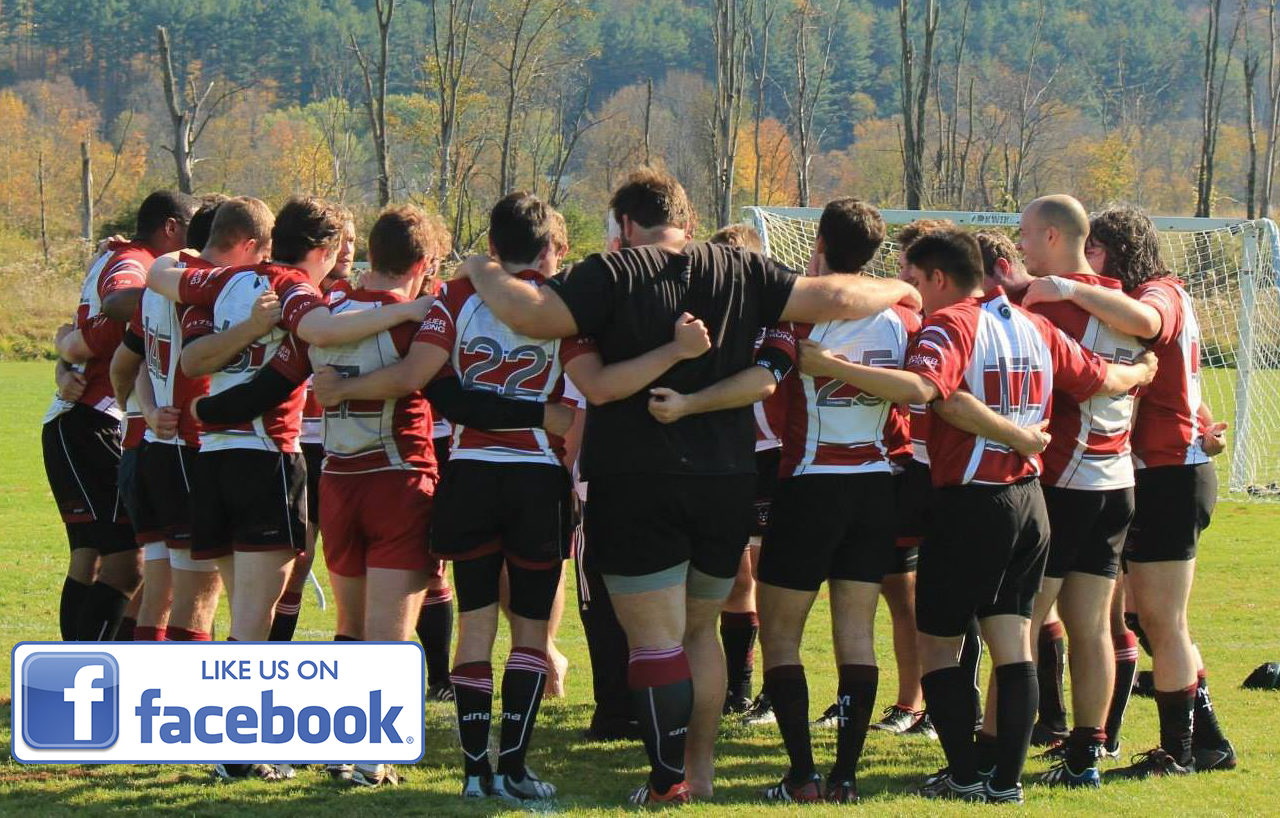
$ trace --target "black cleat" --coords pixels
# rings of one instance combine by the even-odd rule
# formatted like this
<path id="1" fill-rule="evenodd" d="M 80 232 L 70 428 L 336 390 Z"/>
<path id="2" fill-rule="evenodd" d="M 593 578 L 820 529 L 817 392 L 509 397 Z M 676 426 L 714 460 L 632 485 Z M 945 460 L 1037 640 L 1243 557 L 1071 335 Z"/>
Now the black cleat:
<path id="1" fill-rule="evenodd" d="M 532 801 L 548 800 L 554 798 L 557 791 L 555 786 L 540 779 L 531 771 L 526 768 L 522 776 L 518 778 L 501 774 L 494 775 L 490 791 L 492 795 L 513 804 L 519 804 Z"/>
<path id="2" fill-rule="evenodd" d="M 1141 779 L 1174 775 L 1184 775 L 1192 773 L 1195 769 L 1192 764 L 1182 765 L 1171 755 L 1161 748 L 1156 748 L 1132 757 L 1131 765 L 1111 771 L 1108 777 L 1114 777 L 1124 779 Z"/>
<path id="3" fill-rule="evenodd" d="M 1206 772 L 1232 770 L 1237 767 L 1237 758 L 1233 747 L 1228 741 L 1220 747 L 1214 748 L 1193 748 L 1194 771 L 1199 772 Z"/>
<path id="4" fill-rule="evenodd" d="M 765 800 L 777 803 L 815 803 L 823 801 L 822 781 L 820 776 L 815 772 L 809 779 L 798 785 L 791 782 L 788 776 L 784 776 L 777 784 L 766 789 L 762 792 L 762 796 Z"/>
<path id="5" fill-rule="evenodd" d="M 987 782 L 981 778 L 973 784 L 962 785 L 955 782 L 948 770 L 944 768 L 926 778 L 916 792 L 920 797 L 936 800 L 954 800 L 978 803 L 985 803 L 987 799 Z"/>
<path id="6" fill-rule="evenodd" d="M 1070 734 L 1068 730 L 1064 729 L 1060 730 L 1055 728 L 1051 728 L 1045 725 L 1041 722 L 1037 721 L 1033 728 L 1031 736 L 1031 746 L 1040 747 L 1049 747 L 1066 740 Z"/>
<path id="7" fill-rule="evenodd" d="M 816 719 L 812 722 L 812 726 L 820 728 L 831 729 L 837 729 L 841 724 L 840 709 L 838 704 L 832 704 Z"/>
<path id="8" fill-rule="evenodd" d="M 450 682 L 432 684 L 427 688 L 426 695 L 427 701 L 442 702 L 453 702 L 455 698 L 453 687 Z"/>
<path id="9" fill-rule="evenodd" d="M 882 718 L 877 722 L 870 725 L 870 729 L 883 731 L 891 734 L 898 735 L 907 732 L 917 721 L 919 714 L 909 708 L 896 704 L 885 708 L 882 713 Z"/>
<path id="10" fill-rule="evenodd" d="M 1023 792 L 1021 783 L 1015 783 L 1013 787 L 1003 790 L 996 790 L 991 787 L 990 781 L 985 782 L 986 803 L 993 804 L 1024 804 L 1024 799 Z"/>
<path id="11" fill-rule="evenodd" d="M 767 725 L 776 723 L 776 717 L 769 696 L 761 691 L 752 703 L 751 708 L 742 716 L 742 724 L 753 727 Z"/>
<path id="12" fill-rule="evenodd" d="M 723 711 L 723 716 L 739 716 L 748 712 L 752 706 L 752 701 L 748 698 L 735 695 L 727 695 L 725 701 Z"/>
<path id="13" fill-rule="evenodd" d="M 828 803 L 855 804 L 860 800 L 856 782 L 853 778 L 838 780 L 828 778 L 822 799 Z"/>
<path id="14" fill-rule="evenodd" d="M 916 721 L 903 733 L 906 735 L 919 735 L 931 740 L 937 740 L 938 738 L 936 730 L 927 712 L 919 712 Z"/>

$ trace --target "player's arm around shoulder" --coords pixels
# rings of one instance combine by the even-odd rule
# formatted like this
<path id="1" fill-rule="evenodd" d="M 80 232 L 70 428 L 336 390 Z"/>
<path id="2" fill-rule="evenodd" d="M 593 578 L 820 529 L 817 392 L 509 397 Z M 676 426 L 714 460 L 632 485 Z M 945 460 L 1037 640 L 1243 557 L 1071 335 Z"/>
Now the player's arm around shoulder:
<path id="1" fill-rule="evenodd" d="M 385 400 L 403 397 L 423 388 L 439 371 L 448 360 L 449 354 L 447 350 L 432 343 L 418 341 L 413 343 L 407 355 L 395 364 L 353 377 L 345 377 L 331 365 L 317 368 L 313 381 L 314 394 L 319 404 L 328 407 L 350 400 Z"/>
<path id="2" fill-rule="evenodd" d="M 918 291 L 911 285 L 898 279 L 876 278 L 862 275 L 832 274 L 821 276 L 804 276 L 796 279 L 782 314 L 782 320 L 813 323 L 844 319 L 855 320 L 873 315 L 900 303 L 917 310 L 921 304 Z"/>
<path id="3" fill-rule="evenodd" d="M 1159 310 L 1142 300 L 1130 296 L 1121 291 L 1056 276 L 1046 276 L 1037 279 L 1030 284 L 1024 297 L 1023 306 L 1029 307 L 1037 304 L 1061 301 L 1070 301 L 1118 331 L 1142 339 L 1153 339 L 1162 334 L 1163 318 Z"/>
<path id="4" fill-rule="evenodd" d="M 928 404 L 943 395 L 935 381 L 916 372 L 902 369 L 868 366 L 847 361 L 829 349 L 810 339 L 806 338 L 799 341 L 799 370 L 805 374 L 816 377 L 825 377 L 844 382 L 861 390 L 897 404 Z"/>
<path id="5" fill-rule="evenodd" d="M 564 366 L 568 374 L 590 404 L 601 405 L 626 398 L 642 390 L 679 362 L 699 357 L 711 348 L 710 336 L 703 322 L 686 312 L 676 319 L 671 341 L 637 357 L 605 366 L 594 348 L 577 355 Z"/>
<path id="6" fill-rule="evenodd" d="M 472 256 L 465 261 L 456 273 L 457 277 L 469 279 L 477 292 L 493 314 L 503 323 L 519 334 L 538 339 L 564 338 L 579 334 L 580 328 L 568 306 L 552 287 L 536 285 L 509 274 L 499 264 L 484 256 Z"/>

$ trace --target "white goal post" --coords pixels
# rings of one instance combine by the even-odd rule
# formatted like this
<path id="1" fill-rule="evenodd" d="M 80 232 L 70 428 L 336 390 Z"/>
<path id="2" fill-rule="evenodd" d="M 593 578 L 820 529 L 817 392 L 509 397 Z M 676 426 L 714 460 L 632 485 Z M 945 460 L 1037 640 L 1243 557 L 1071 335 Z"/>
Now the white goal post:
<path id="1" fill-rule="evenodd" d="M 1204 399 L 1217 420 L 1229 421 L 1228 447 L 1219 470 L 1228 472 L 1221 488 L 1227 498 L 1280 500 L 1280 280 L 1280 231 L 1271 219 L 1244 220 L 1154 217 L 1166 263 L 1183 282 L 1192 297 L 1201 329 L 1200 365 Z M 766 254 L 792 269 L 805 270 L 814 244 L 820 208 L 746 207 L 743 219 L 760 230 Z M 899 246 L 892 240 L 893 227 L 919 219 L 947 219 L 965 228 L 1017 230 L 1020 218 L 1018 213 L 883 210 L 890 236 L 866 271 L 878 275 L 897 275 Z"/>

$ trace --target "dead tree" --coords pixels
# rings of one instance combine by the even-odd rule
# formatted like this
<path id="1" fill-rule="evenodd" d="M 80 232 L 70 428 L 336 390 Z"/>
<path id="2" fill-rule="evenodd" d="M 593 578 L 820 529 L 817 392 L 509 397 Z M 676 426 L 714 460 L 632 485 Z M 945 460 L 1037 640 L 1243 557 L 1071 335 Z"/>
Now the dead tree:
<path id="1" fill-rule="evenodd" d="M 811 163 L 820 146 L 821 135 L 815 132 L 815 114 L 825 98 L 828 77 L 831 66 L 831 48 L 839 22 L 842 0 L 836 0 L 829 10 L 816 9 L 814 0 L 800 0 L 792 15 L 794 23 L 793 44 L 796 67 L 795 86 L 786 97 L 793 129 L 799 206 L 807 206 L 809 201 Z M 815 31 L 814 17 L 826 17 L 825 30 Z M 817 44 L 810 42 L 816 33 Z"/>
<path id="2" fill-rule="evenodd" d="M 1269 218 L 1276 161 L 1277 140 L 1280 136 L 1280 33 L 1277 26 L 1277 0 L 1270 0 L 1268 10 L 1269 35 L 1268 84 L 1269 120 L 1268 125 L 1267 148 L 1263 166 L 1263 175 L 1258 212 L 1261 218 Z"/>
<path id="3" fill-rule="evenodd" d="M 953 64 L 951 96 L 949 110 L 944 112 L 942 100 L 941 71 L 937 71 L 934 83 L 938 122 L 938 147 L 935 159 L 935 170 L 942 198 L 953 206 L 960 208 L 965 197 L 967 184 L 967 165 L 973 138 L 973 105 L 974 79 L 969 79 L 967 97 L 967 129 L 962 145 L 960 135 L 962 72 L 968 31 L 969 13 L 972 0 L 965 0 L 958 37 L 953 53 Z"/>
<path id="4" fill-rule="evenodd" d="M 200 92 L 193 77 L 188 77 L 184 89 L 180 88 L 181 83 L 174 67 L 169 36 L 166 27 L 156 26 L 158 55 L 163 78 L 163 88 L 172 128 L 172 145 L 161 146 L 174 157 L 178 188 L 182 193 L 193 193 L 193 170 L 199 160 L 195 155 L 196 146 L 210 120 L 231 97 L 244 90 L 247 86 L 230 86 L 217 97 L 212 96 L 216 81 L 209 81 Z"/>
<path id="5" fill-rule="evenodd" d="M 376 79 L 371 71 L 368 61 L 360 49 L 354 34 L 350 35 L 351 46 L 362 73 L 366 95 L 366 107 L 375 149 L 380 207 L 386 207 L 391 200 L 388 140 L 386 121 L 386 102 L 388 86 L 389 34 L 397 0 L 375 0 L 375 10 L 378 18 L 379 40 L 379 51 Z"/>
<path id="6" fill-rule="evenodd" d="M 713 38 L 716 56 L 715 71 L 715 91 L 712 119 L 713 182 L 718 224 L 727 225 L 733 220 L 732 205 L 738 144 L 744 101 L 747 59 L 755 0 L 714 0 Z"/>
<path id="7" fill-rule="evenodd" d="M 902 121 L 902 142 L 904 166 L 904 182 L 907 210 L 921 210 L 924 191 L 925 115 L 933 63 L 933 51 L 939 19 L 937 0 L 925 0 L 923 51 L 917 62 L 917 52 L 911 36 L 910 0 L 899 0 L 900 68 L 900 97 Z"/>
<path id="8" fill-rule="evenodd" d="M 1201 145 L 1197 181 L 1197 201 L 1195 215 L 1202 218 L 1210 217 L 1212 211 L 1215 162 L 1225 84 L 1235 47 L 1241 32 L 1246 10 L 1246 0 L 1241 0 L 1234 27 L 1228 43 L 1224 60 L 1221 52 L 1222 44 L 1221 28 L 1222 0 L 1209 0 L 1208 30 L 1206 34 L 1202 75 L 1203 87 Z"/>
<path id="9" fill-rule="evenodd" d="M 93 239 L 94 205 L 92 191 L 93 187 L 92 162 L 90 151 L 90 143 L 86 140 L 80 143 L 82 164 L 81 162 L 82 226 L 82 239 L 89 245 Z"/>
<path id="10" fill-rule="evenodd" d="M 761 132 L 764 115 L 765 87 L 768 73 L 767 69 L 769 38 L 777 5 L 770 6 L 769 0 L 758 0 L 759 6 L 758 20 L 759 44 L 753 36 L 751 43 L 753 58 L 753 75 L 755 83 L 755 100 L 754 113 L 753 148 L 756 159 L 753 186 L 753 204 L 760 204 L 762 173 L 761 150 Z"/>
<path id="11" fill-rule="evenodd" d="M 1245 37 L 1246 48 L 1243 59 L 1244 99 L 1247 139 L 1249 147 L 1249 156 L 1246 174 L 1246 204 L 1247 218 L 1252 219 L 1256 218 L 1258 154 L 1256 111 L 1255 101 L 1257 76 L 1261 63 L 1261 56 L 1253 52 L 1249 45 L 1247 31 Z"/>
<path id="12" fill-rule="evenodd" d="M 428 72 L 435 87 L 438 100 L 438 131 L 439 165 L 437 171 L 437 200 L 442 213 L 449 212 L 458 162 L 456 143 L 460 113 L 459 100 L 464 84 L 472 69 L 471 39 L 477 0 L 448 0 L 429 3 L 432 25 L 432 56 Z M 455 252 L 459 247 L 459 232 L 454 230 Z"/>

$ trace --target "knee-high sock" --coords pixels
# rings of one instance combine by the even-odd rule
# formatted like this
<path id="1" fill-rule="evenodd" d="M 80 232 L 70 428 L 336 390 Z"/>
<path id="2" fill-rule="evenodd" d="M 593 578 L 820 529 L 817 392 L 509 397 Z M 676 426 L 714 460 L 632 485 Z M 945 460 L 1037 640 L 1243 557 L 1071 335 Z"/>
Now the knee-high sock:
<path id="1" fill-rule="evenodd" d="M 794 784 L 800 784 L 811 778 L 815 771 L 812 750 L 808 712 L 809 699 L 806 674 L 802 665 L 782 665 L 765 670 L 764 676 L 764 689 L 772 703 L 778 726 L 790 761 L 789 780 Z"/>
<path id="2" fill-rule="evenodd" d="M 1060 621 L 1042 625 L 1038 636 L 1037 673 L 1039 692 L 1039 721 L 1042 726 L 1058 733 L 1067 733 L 1066 711 L 1064 698 L 1065 652 L 1064 629 Z"/>
<path id="3" fill-rule="evenodd" d="M 488 741 L 491 719 L 493 686 L 491 662 L 471 662 L 456 666 L 450 674 L 454 689 L 460 741 L 464 755 L 464 771 L 467 776 L 490 775 L 491 769 L 488 754 Z"/>
<path id="4" fill-rule="evenodd" d="M 275 605 L 273 621 L 267 641 L 280 642 L 292 641 L 298 622 L 303 593 L 285 590 Z"/>
<path id="5" fill-rule="evenodd" d="M 425 653 L 428 685 L 448 684 L 449 663 L 453 626 L 453 593 L 451 587 L 432 589 L 426 593 L 415 629 Z"/>
<path id="6" fill-rule="evenodd" d="M 974 732 L 980 729 L 983 719 L 983 709 L 981 695 L 981 680 L 979 675 L 983 646 L 980 630 L 976 618 L 970 620 L 965 633 L 959 658 L 959 666 L 963 671 L 969 689 Z"/>
<path id="7" fill-rule="evenodd" d="M 525 772 L 525 759 L 532 736 L 548 673 L 548 661 L 545 652 L 530 648 L 514 647 L 507 661 L 502 682 L 502 719 L 498 768 L 500 774 L 523 779 Z"/>
<path id="8" fill-rule="evenodd" d="M 726 660 L 729 697 L 749 700 L 752 696 L 752 681 L 754 665 L 754 648 L 759 629 L 758 615 L 754 612 L 743 613 L 723 612 L 720 618 L 720 634 L 723 642 Z"/>
<path id="9" fill-rule="evenodd" d="M 839 781 L 855 779 L 858 764 L 864 745 L 874 707 L 878 684 L 878 668 L 873 665 L 848 664 L 839 666 L 837 749 L 836 758 L 831 774 L 831 779 Z"/>
<path id="10" fill-rule="evenodd" d="M 1219 748 L 1226 744 L 1227 740 L 1222 732 L 1211 701 L 1208 688 L 1206 670 L 1200 669 L 1198 675 L 1193 724 L 1193 746 L 1197 748 Z"/>
<path id="11" fill-rule="evenodd" d="M 1192 754 L 1193 721 L 1198 688 L 1198 684 L 1193 684 L 1184 689 L 1166 692 L 1157 690 L 1155 694 L 1160 726 L 1161 747 L 1180 764 L 1185 765 L 1191 762 Z"/>
<path id="12" fill-rule="evenodd" d="M 579 610 L 589 654 L 595 705 L 595 717 L 626 719 L 632 719 L 631 698 L 628 693 L 628 669 L 629 659 L 627 638 L 616 616 L 600 573 L 586 570 L 581 573 L 587 579 L 578 586 Z"/>
<path id="13" fill-rule="evenodd" d="M 167 631 L 166 627 L 135 626 L 133 636 L 133 641 L 152 641 L 159 642 L 166 641 L 166 635 Z"/>
<path id="14" fill-rule="evenodd" d="M 1136 636 L 1128 629 L 1112 637 L 1115 657 L 1115 678 L 1112 697 L 1104 729 L 1106 736 L 1106 747 L 1113 751 L 1119 746 L 1121 728 L 1126 710 L 1132 694 L 1133 684 L 1136 674 L 1139 648 Z"/>
<path id="15" fill-rule="evenodd" d="M 926 705 L 946 756 L 951 775 L 958 784 L 969 785 L 977 782 L 975 746 L 974 738 L 975 732 L 972 693 L 970 686 L 972 680 L 967 670 L 954 666 L 933 671 L 922 676 L 921 683 Z"/>
<path id="16" fill-rule="evenodd" d="M 166 629 L 166 637 L 168 641 L 211 641 L 212 636 L 209 632 L 177 627 L 170 627 Z"/>
<path id="17" fill-rule="evenodd" d="M 685 776 L 684 757 L 687 732 L 693 705 L 693 690 L 689 662 L 681 646 L 664 649 L 632 649 L 628 666 L 628 684 L 641 735 L 651 764 L 650 785 L 656 792 L 667 792 L 674 785 L 683 781 Z"/>
<path id="18" fill-rule="evenodd" d="M 1019 782 L 1026 759 L 1037 710 L 1038 687 L 1036 666 L 1029 661 L 997 666 L 996 675 L 999 692 L 997 711 L 996 765 L 991 783 L 992 789 L 1003 790 L 1011 788 Z"/>
<path id="19" fill-rule="evenodd" d="M 114 641 L 130 597 L 103 582 L 95 582 L 88 590 L 77 620 L 77 640 L 82 641 Z"/>
<path id="20" fill-rule="evenodd" d="M 65 577 L 62 589 L 59 608 L 59 616 L 61 637 L 63 641 L 75 641 L 78 637 L 77 623 L 81 608 L 91 586 L 80 582 L 70 577 Z"/>

